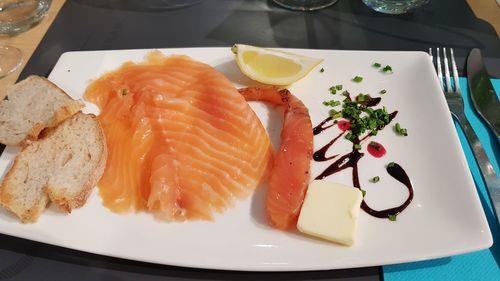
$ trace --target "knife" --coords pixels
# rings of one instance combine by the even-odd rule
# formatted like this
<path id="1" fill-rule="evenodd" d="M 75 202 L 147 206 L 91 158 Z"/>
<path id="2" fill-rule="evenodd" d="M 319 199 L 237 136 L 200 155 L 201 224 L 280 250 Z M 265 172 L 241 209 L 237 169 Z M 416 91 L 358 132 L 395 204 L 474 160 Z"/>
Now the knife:
<path id="1" fill-rule="evenodd" d="M 495 135 L 500 144 L 500 103 L 491 83 L 490 78 L 483 63 L 480 50 L 474 47 L 469 54 L 467 61 L 467 74 L 469 91 L 473 105 L 476 110 Z"/>

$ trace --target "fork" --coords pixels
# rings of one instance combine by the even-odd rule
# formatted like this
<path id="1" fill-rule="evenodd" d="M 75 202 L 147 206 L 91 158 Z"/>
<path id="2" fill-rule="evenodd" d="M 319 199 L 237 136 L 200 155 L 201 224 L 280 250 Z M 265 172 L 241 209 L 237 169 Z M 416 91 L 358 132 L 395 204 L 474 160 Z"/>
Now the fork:
<path id="1" fill-rule="evenodd" d="M 443 48 L 443 61 L 441 61 L 440 52 L 440 48 L 436 48 L 436 70 L 439 81 L 452 116 L 456 119 L 464 132 L 470 144 L 482 174 L 496 214 L 497 221 L 500 225 L 500 181 L 483 148 L 464 113 L 464 104 L 460 89 L 457 68 L 452 48 L 450 48 L 451 63 L 452 65 L 453 81 L 450 77 L 450 71 L 446 48 Z M 431 58 L 431 61 L 434 61 L 433 57 L 432 48 L 429 48 L 429 54 Z M 445 75 L 444 80 L 442 69 L 444 68 Z"/>

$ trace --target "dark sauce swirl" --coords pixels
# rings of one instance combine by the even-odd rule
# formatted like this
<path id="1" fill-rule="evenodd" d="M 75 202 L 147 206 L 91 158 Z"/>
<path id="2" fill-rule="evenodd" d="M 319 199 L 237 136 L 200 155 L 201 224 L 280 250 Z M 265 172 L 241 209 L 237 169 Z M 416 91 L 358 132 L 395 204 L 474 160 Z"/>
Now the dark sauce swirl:
<path id="1" fill-rule="evenodd" d="M 403 168 L 399 164 L 393 163 L 393 165 L 386 168 L 387 172 L 394 178 L 405 185 L 407 188 L 409 193 L 408 197 L 403 204 L 396 207 L 391 208 L 382 210 L 375 210 L 368 206 L 365 200 L 362 201 L 361 208 L 366 212 L 371 215 L 375 217 L 382 218 L 387 218 L 390 216 L 396 216 L 404 210 L 411 202 L 413 198 L 414 194 L 412 185 L 410 180 Z"/>
<path id="2" fill-rule="evenodd" d="M 313 135 L 317 135 L 323 131 L 331 127 L 335 124 L 333 121 L 332 117 L 328 117 L 319 124 L 313 128 Z M 326 124 L 330 121 L 332 121 L 331 124 Z"/>
<path id="3" fill-rule="evenodd" d="M 348 168 L 352 168 L 352 178 L 353 186 L 359 189 L 361 189 L 358 170 L 358 162 L 365 155 L 354 148 L 354 144 L 358 144 L 371 136 L 371 133 L 361 139 L 357 138 L 353 140 L 353 150 L 337 159 L 315 178 L 316 180 L 320 180 Z M 408 176 L 402 167 L 399 164 L 393 163 L 387 166 L 386 170 L 391 176 L 407 187 L 409 193 L 408 197 L 403 204 L 392 208 L 381 210 L 376 210 L 369 207 L 365 200 L 362 201 L 361 208 L 367 213 L 378 218 L 387 218 L 390 216 L 395 216 L 402 212 L 412 201 L 414 194 L 411 182 Z M 326 157 L 327 150 L 345 133 L 341 131 L 341 133 L 313 154 L 313 159 L 316 161 L 325 161 L 330 160 L 338 156 L 337 155 Z M 328 122 L 333 120 L 329 117 L 316 126 L 314 133 L 316 135 L 333 126 L 334 124 L 324 126 Z M 397 111 L 390 113 L 389 116 L 390 122 L 397 115 Z M 381 100 L 377 100 L 375 104 L 376 105 Z M 371 99 L 376 101 L 376 98 Z"/>
<path id="4" fill-rule="evenodd" d="M 376 98 L 370 98 L 365 104 L 367 107 L 371 107 L 375 106 L 379 104 L 381 100 L 381 97 L 374 97 Z"/>
<path id="5" fill-rule="evenodd" d="M 354 150 L 349 153 L 342 156 L 333 163 L 326 168 L 322 173 L 315 178 L 316 180 L 320 180 L 347 168 L 352 168 L 356 171 L 353 171 L 353 183 L 358 183 L 357 185 L 355 184 L 354 185 L 359 188 L 359 184 L 359 180 L 357 176 L 357 165 L 358 161 L 362 158 L 364 154 L 359 152 L 358 150 Z M 337 138 L 342 135 L 341 133 Z"/>
<path id="6" fill-rule="evenodd" d="M 331 141 L 315 152 L 314 151 L 313 158 L 314 160 L 319 162 L 324 161 L 330 160 L 338 156 L 338 154 L 328 157 L 327 158 L 326 153 L 331 146 L 345 133 L 343 132 L 338 135 L 338 136 L 331 140 Z"/>

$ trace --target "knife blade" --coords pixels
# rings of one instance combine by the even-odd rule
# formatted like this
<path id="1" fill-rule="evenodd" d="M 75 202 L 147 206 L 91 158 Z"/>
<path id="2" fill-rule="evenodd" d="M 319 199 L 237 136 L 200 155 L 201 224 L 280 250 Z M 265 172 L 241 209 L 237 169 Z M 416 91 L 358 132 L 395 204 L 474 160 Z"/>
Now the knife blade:
<path id="1" fill-rule="evenodd" d="M 500 103 L 491 83 L 490 78 L 485 67 L 482 59 L 480 50 L 476 48 L 471 50 L 467 59 L 467 74 L 469 91 L 473 105 L 476 110 L 495 135 L 497 139 L 497 141 L 500 140 Z"/>

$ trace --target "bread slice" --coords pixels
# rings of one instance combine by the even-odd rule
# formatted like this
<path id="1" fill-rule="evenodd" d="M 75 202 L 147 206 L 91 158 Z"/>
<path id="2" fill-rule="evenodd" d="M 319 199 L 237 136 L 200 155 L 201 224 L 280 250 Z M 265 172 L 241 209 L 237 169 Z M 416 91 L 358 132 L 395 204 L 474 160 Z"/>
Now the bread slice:
<path id="1" fill-rule="evenodd" d="M 103 132 L 94 115 L 79 112 L 71 117 L 47 134 L 45 138 L 31 143 L 20 152 L 0 187 L 0 203 L 6 208 L 19 217 L 22 222 L 35 222 L 43 211 L 50 200 L 58 205 L 67 212 L 84 205 L 93 188 L 103 173 L 107 156 L 106 144 Z"/>
<path id="2" fill-rule="evenodd" d="M 84 106 L 83 102 L 74 100 L 63 91 L 47 79 L 39 76 L 30 76 L 27 78 L 17 83 L 7 90 L 7 99 L 0 101 L 0 143 L 7 145 L 24 145 L 29 141 L 36 140 L 39 134 L 44 128 L 57 126 L 62 121 L 76 113 Z"/>

